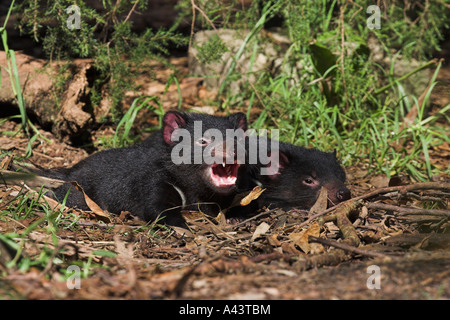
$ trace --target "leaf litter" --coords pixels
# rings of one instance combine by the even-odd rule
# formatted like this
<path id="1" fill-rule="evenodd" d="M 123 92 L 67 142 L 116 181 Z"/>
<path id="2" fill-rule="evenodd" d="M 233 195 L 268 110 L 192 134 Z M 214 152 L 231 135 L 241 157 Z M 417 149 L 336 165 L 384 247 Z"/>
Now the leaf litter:
<path id="1" fill-rule="evenodd" d="M 424 209 L 423 215 L 400 211 L 408 205 L 417 209 L 422 197 L 435 197 L 448 202 L 450 187 L 449 182 L 438 182 L 376 189 L 330 209 L 298 210 L 285 211 L 267 208 L 254 217 L 232 224 L 197 213 L 186 218 L 188 229 L 163 227 L 134 220 L 131 215 L 125 215 L 125 221 L 111 215 L 108 222 L 95 215 L 78 212 L 80 218 L 67 227 L 63 223 L 55 233 L 56 238 L 39 226 L 25 236 L 21 255 L 32 259 L 45 251 L 53 252 L 47 264 L 42 268 L 31 268 L 26 273 L 2 265 L 3 279 L 8 285 L 9 293 L 32 299 L 172 299 L 182 298 L 199 299 L 220 299 L 238 297 L 256 297 L 266 299 L 316 298 L 374 298 L 374 293 L 366 288 L 363 293 L 358 293 L 366 284 L 364 272 L 369 264 L 380 264 L 387 274 L 396 277 L 400 274 L 404 277 L 403 289 L 408 297 L 415 298 L 424 290 L 433 293 L 443 286 L 442 296 L 448 295 L 449 283 L 447 268 L 450 257 L 449 250 L 448 219 L 450 213 L 449 209 Z M 82 287 L 78 290 L 67 289 L 61 271 L 75 261 L 90 262 L 88 276 L 81 281 Z M 22 235 L 33 221 L 26 223 L 11 219 L 0 222 L 1 234 L 13 232 Z M 338 282 L 333 290 L 320 290 L 320 285 L 310 292 L 312 278 L 323 284 L 324 280 Z M 387 290 L 377 293 L 383 298 L 395 298 L 396 288 L 388 285 Z M 72 209 L 65 208 L 64 214 L 75 213 Z M 14 189 L 19 186 L 9 186 L 1 190 Z M 421 269 L 428 260 L 426 271 Z M 415 285 L 411 284 L 412 279 L 418 279 Z M 0 291 L 6 295 L 4 285 Z"/>

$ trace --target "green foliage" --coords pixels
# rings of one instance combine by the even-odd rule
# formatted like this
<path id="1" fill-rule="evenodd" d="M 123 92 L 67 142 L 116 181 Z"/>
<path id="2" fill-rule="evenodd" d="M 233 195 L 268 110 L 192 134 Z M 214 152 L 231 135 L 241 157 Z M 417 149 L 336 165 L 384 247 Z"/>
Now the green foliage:
<path id="1" fill-rule="evenodd" d="M 27 123 L 28 121 L 25 106 L 22 90 L 20 85 L 20 81 L 18 75 L 18 70 L 14 50 L 10 49 L 8 45 L 8 40 L 6 28 L 12 8 L 14 4 L 14 0 L 10 7 L 4 22 L 4 24 L 0 29 L 0 35 L 4 51 L 5 51 L 7 60 L 7 66 L 1 66 L 8 74 L 10 77 L 11 86 L 15 95 L 19 108 L 21 117 L 22 127 L 25 132 L 28 132 L 28 128 Z M 0 74 L 0 87 L 2 82 L 1 73 Z"/>
<path id="2" fill-rule="evenodd" d="M 286 19 L 286 27 L 289 28 L 291 39 L 303 43 L 314 41 L 333 43 L 339 46 L 341 21 L 344 23 L 345 31 L 344 35 L 346 39 L 364 44 L 368 35 L 374 33 L 380 40 L 384 42 L 387 48 L 395 49 L 406 48 L 403 53 L 406 57 L 425 58 L 430 56 L 439 46 L 439 41 L 443 40 L 443 29 L 449 27 L 448 17 L 449 12 L 448 7 L 449 1 L 429 1 L 425 2 L 417 0 L 397 0 L 386 2 L 376 2 L 368 0 L 346 1 L 328 0 L 312 1 L 294 0 L 285 2 L 283 15 Z M 380 29 L 368 29 L 366 23 L 371 14 L 366 12 L 369 6 L 378 4 L 380 9 Z"/>
<path id="3" fill-rule="evenodd" d="M 112 147 L 122 147 L 130 144 L 130 142 L 135 142 L 130 136 L 130 132 L 135 120 L 138 113 L 142 108 L 153 109 L 160 118 L 161 119 L 164 113 L 161 105 L 156 97 L 152 96 L 148 97 L 140 97 L 135 99 L 129 109 L 124 115 L 118 124 L 116 130 L 112 143 Z M 152 106 L 149 102 L 154 101 L 159 105 L 157 109 Z"/>
<path id="4" fill-rule="evenodd" d="M 22 129 L 25 134 L 30 137 L 26 151 L 27 155 L 31 155 L 31 147 L 35 140 L 39 137 L 49 142 L 49 140 L 41 135 L 41 134 L 32 123 L 28 117 L 25 104 L 25 101 L 20 83 L 19 74 L 15 55 L 15 51 L 9 48 L 6 26 L 14 5 L 14 1 L 12 1 L 3 25 L 0 29 L 0 35 L 3 48 L 6 54 L 6 66 L 0 66 L 0 67 L 6 71 L 9 76 L 12 89 L 19 108 Z M 34 135 L 30 136 L 30 129 L 34 130 Z M 0 88 L 2 84 L 1 73 L 0 74 Z M 14 116 L 10 118 L 15 118 Z"/>
<path id="5" fill-rule="evenodd" d="M 213 35 L 209 40 L 209 41 L 202 46 L 198 48 L 198 54 L 197 56 L 200 62 L 206 64 L 216 61 L 220 59 L 224 53 L 228 51 L 228 49 L 221 39 L 220 39 L 218 35 Z"/>
<path id="6" fill-rule="evenodd" d="M 413 56 L 417 58 L 430 57 L 434 50 L 439 49 L 439 43 L 443 38 L 443 27 L 449 28 L 449 12 L 448 8 L 449 4 L 449 0 L 439 1 L 423 1 L 413 0 L 405 1 L 395 0 L 390 4 L 383 8 L 383 21 L 381 25 L 380 37 L 386 44 L 390 48 L 406 48 L 402 53 L 409 57 Z M 365 1 L 366 4 L 371 1 Z"/>
<path id="7" fill-rule="evenodd" d="M 56 245 L 58 240 L 55 234 L 59 227 L 62 218 L 62 209 L 56 211 L 52 210 L 49 204 L 42 197 L 44 193 L 43 189 L 36 193 L 22 189 L 11 203 L 2 204 L 2 209 L 0 212 L 0 220 L 9 220 L 12 218 L 17 221 L 28 219 L 33 220 L 24 231 L 19 234 L 11 233 L 5 234 L 0 237 L 0 241 L 4 242 L 15 251 L 15 255 L 12 260 L 8 262 L 8 268 L 16 267 L 23 272 L 27 271 L 31 266 L 44 267 L 52 255 L 51 251 L 46 248 L 42 251 L 37 259 L 22 256 L 22 251 L 27 237 L 30 233 L 44 224 L 47 224 L 47 230 L 51 237 L 53 244 Z M 42 216 L 37 219 L 36 216 Z M 15 241 L 17 238 L 18 242 Z"/>
<path id="8" fill-rule="evenodd" d="M 55 266 L 63 280 L 72 274 L 66 270 L 69 265 L 79 265 L 82 271 L 81 276 L 88 277 L 92 272 L 93 267 L 103 267 L 93 261 L 94 256 L 99 257 L 114 257 L 118 255 L 113 252 L 105 250 L 93 250 L 86 260 L 74 260 L 70 257 L 66 258 L 67 245 L 61 244 L 59 234 L 62 229 L 71 230 L 76 228 L 81 215 L 70 212 L 65 212 L 64 204 L 66 199 L 64 199 L 62 206 L 58 209 L 53 209 L 43 196 L 45 192 L 42 189 L 37 192 L 22 189 L 12 202 L 7 203 L 3 203 L 4 199 L 0 199 L 0 221 L 11 221 L 13 218 L 19 226 L 24 228 L 19 232 L 11 232 L 0 234 L 0 246 L 7 248 L 11 257 L 0 271 L 0 277 L 13 270 L 17 270 L 23 273 L 29 272 L 31 268 L 39 270 L 44 274 L 48 271 L 50 266 Z M 30 255 L 29 250 L 24 250 L 26 244 L 35 241 L 40 243 L 40 250 Z M 40 240 L 32 239 L 29 237 L 33 232 L 41 236 Z M 52 273 L 51 277 L 57 275 L 57 273 Z"/>
<path id="9" fill-rule="evenodd" d="M 41 41 L 44 49 L 50 59 L 89 58 L 94 59 L 94 66 L 98 75 L 91 91 L 91 101 L 94 106 L 100 102 L 102 89 L 105 85 L 115 108 L 114 116 L 121 116 L 121 105 L 124 92 L 138 89 L 133 80 L 142 72 L 151 73 L 152 69 L 149 63 L 151 59 L 158 60 L 168 65 L 165 58 L 168 54 L 168 45 L 178 46 L 187 44 L 188 38 L 171 30 L 157 30 L 147 29 L 139 34 L 132 30 L 132 24 L 128 18 L 130 14 L 136 11 L 145 9 L 148 1 L 140 0 L 110 1 L 102 1 L 102 10 L 95 10 L 84 1 L 61 0 L 53 1 L 47 0 L 43 1 L 25 0 L 15 7 L 16 12 L 21 12 L 22 19 L 19 24 L 22 33 L 32 34 L 36 41 Z M 74 11 L 67 11 L 68 7 L 74 4 L 78 6 L 80 11 L 80 28 L 69 29 L 67 25 L 73 19 Z"/>

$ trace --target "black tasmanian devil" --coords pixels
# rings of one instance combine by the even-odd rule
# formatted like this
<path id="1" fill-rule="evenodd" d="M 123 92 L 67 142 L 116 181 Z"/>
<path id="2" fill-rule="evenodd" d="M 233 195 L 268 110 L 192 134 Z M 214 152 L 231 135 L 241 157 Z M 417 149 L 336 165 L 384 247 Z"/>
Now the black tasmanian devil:
<path id="1" fill-rule="evenodd" d="M 180 213 L 181 209 L 199 209 L 208 214 L 218 214 L 219 208 L 225 208 L 231 203 L 236 193 L 236 182 L 240 165 L 237 160 L 238 149 L 245 151 L 245 147 L 239 148 L 238 138 L 225 139 L 228 130 L 245 131 L 247 127 L 247 121 L 244 113 L 238 113 L 225 117 L 171 111 L 164 114 L 162 128 L 142 143 L 129 147 L 101 151 L 86 158 L 70 168 L 61 168 L 39 171 L 40 175 L 56 178 L 66 181 L 76 181 L 83 189 L 86 194 L 103 209 L 113 213 L 128 211 L 146 221 L 154 220 L 159 217 L 165 217 L 164 222 L 171 225 L 183 225 L 183 220 Z M 65 184 L 53 191 L 56 198 L 61 201 L 71 189 L 66 204 L 88 210 L 82 193 L 78 191 L 70 184 Z"/>
<path id="2" fill-rule="evenodd" d="M 277 161 L 264 165 L 260 163 L 247 166 L 238 184 L 239 189 L 246 190 L 258 185 L 266 189 L 256 201 L 244 211 L 253 210 L 269 205 L 273 208 L 291 208 L 310 209 L 317 199 L 322 186 L 327 189 L 328 199 L 328 207 L 351 198 L 351 193 L 345 185 L 346 175 L 336 156 L 335 152 L 328 153 L 315 149 L 311 149 L 280 142 L 278 148 L 272 149 L 268 148 L 268 159 L 276 159 Z M 261 175 L 261 169 L 267 169 L 266 173 Z M 257 143 L 263 143 L 259 138 Z M 242 212 L 241 209 L 234 212 Z"/>

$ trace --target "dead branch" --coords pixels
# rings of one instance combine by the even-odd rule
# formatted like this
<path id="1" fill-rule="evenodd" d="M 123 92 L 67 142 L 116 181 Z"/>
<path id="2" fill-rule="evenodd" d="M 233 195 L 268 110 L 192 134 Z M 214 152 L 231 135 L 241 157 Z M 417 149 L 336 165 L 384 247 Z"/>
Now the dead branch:
<path id="1" fill-rule="evenodd" d="M 289 262 L 293 257 L 297 257 L 299 255 L 293 254 L 283 253 L 277 252 L 273 252 L 271 253 L 261 254 L 250 258 L 250 262 L 251 261 L 255 263 L 259 263 L 265 261 L 265 262 L 275 260 L 283 260 L 287 262 Z"/>
<path id="2" fill-rule="evenodd" d="M 364 199 L 365 200 L 372 198 L 380 194 L 388 193 L 397 191 L 401 194 L 405 194 L 408 192 L 420 190 L 443 190 L 450 191 L 450 183 L 434 182 L 425 182 L 423 183 L 418 183 L 400 186 L 397 186 L 380 188 L 366 194 L 353 198 L 347 201 Z"/>
<path id="3" fill-rule="evenodd" d="M 302 256 L 297 262 L 293 264 L 294 269 L 299 272 L 310 269 L 315 267 L 328 266 L 334 266 L 339 264 L 349 259 L 351 255 L 347 255 L 345 251 L 341 249 L 336 249 L 331 252 L 310 257 Z"/>
<path id="4" fill-rule="evenodd" d="M 450 248 L 450 234 L 443 234 L 427 233 L 422 234 L 403 234 L 394 236 L 387 238 L 384 242 L 388 245 L 394 245 L 404 247 L 413 247 L 430 250 L 442 249 L 446 249 Z"/>
<path id="5" fill-rule="evenodd" d="M 334 216 L 336 224 L 340 230 L 344 238 L 343 243 L 349 247 L 356 247 L 360 245 L 360 240 L 356 233 L 356 229 L 352 224 L 348 217 L 351 213 L 354 210 L 359 206 L 360 202 L 356 201 L 347 201 L 344 205 L 340 206 L 337 210 Z M 303 256 L 298 262 L 294 263 L 296 270 L 301 271 L 314 267 L 328 265 L 330 266 L 339 264 L 351 258 L 351 255 L 341 248 L 337 248 L 329 252 L 310 257 Z"/>
<path id="6" fill-rule="evenodd" d="M 337 210 L 336 215 L 336 225 L 341 231 L 343 235 L 345 241 L 352 245 L 356 247 L 360 245 L 360 240 L 356 233 L 356 229 L 348 218 L 352 211 L 356 209 L 359 203 L 355 201 L 346 204 Z"/>
<path id="7" fill-rule="evenodd" d="M 340 203 L 323 211 L 318 213 L 311 216 L 305 221 L 297 226 L 300 227 L 307 225 L 316 219 L 345 205 L 350 202 L 361 200 L 367 200 L 382 194 L 390 193 L 394 192 L 398 192 L 402 195 L 412 191 L 423 190 L 437 190 L 450 191 L 450 183 L 434 182 L 427 182 L 423 183 L 418 183 L 407 185 L 387 187 L 379 188 L 375 190 L 360 196 L 351 199 Z"/>
<path id="8" fill-rule="evenodd" d="M 450 210 L 438 209 L 431 209 L 415 208 L 411 208 L 403 207 L 392 205 L 380 203 L 366 203 L 365 206 L 371 209 L 389 210 L 398 212 L 399 214 L 408 215 L 428 215 L 437 216 L 450 217 Z"/>
<path id="9" fill-rule="evenodd" d="M 271 214 L 272 213 L 277 211 L 277 209 L 271 209 L 273 210 L 264 211 L 253 216 L 245 220 L 238 223 L 229 225 L 230 226 L 225 227 L 225 230 L 235 229 L 236 228 L 243 225 L 262 216 Z"/>
<path id="10" fill-rule="evenodd" d="M 62 66 L 62 63 L 49 63 L 44 60 L 35 58 L 19 52 L 16 55 L 17 65 L 19 72 L 20 85 L 23 91 L 24 99 L 27 112 L 35 115 L 41 124 L 51 126 L 56 123 L 52 130 L 57 137 L 63 137 L 75 135 L 80 135 L 88 126 L 92 120 L 92 114 L 85 112 L 85 102 L 90 90 L 87 72 L 91 69 L 93 64 L 92 60 L 84 59 L 78 59 L 71 62 L 71 68 L 68 68 L 63 77 L 67 77 L 67 86 L 64 94 L 57 92 L 55 83 L 60 76 L 58 73 Z M 0 90 L 0 102 L 17 107 L 14 91 L 10 81 L 3 81 Z M 0 52 L 0 67 L 7 64 L 6 52 Z M 2 79 L 8 79 L 9 75 L 2 68 L 1 73 Z"/>
<path id="11" fill-rule="evenodd" d="M 387 256 L 383 254 L 378 252 L 369 251 L 354 247 L 342 242 L 339 242 L 317 237 L 311 236 L 308 237 L 309 241 L 319 243 L 325 245 L 331 246 L 337 248 L 353 253 L 370 257 L 381 257 L 383 258 Z"/>

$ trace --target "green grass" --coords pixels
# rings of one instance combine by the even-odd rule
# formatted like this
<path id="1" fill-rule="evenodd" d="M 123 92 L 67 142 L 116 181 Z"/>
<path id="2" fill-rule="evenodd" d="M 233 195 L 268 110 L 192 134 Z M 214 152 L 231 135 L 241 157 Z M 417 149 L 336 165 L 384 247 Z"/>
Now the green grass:
<path id="1" fill-rule="evenodd" d="M 7 65 L 5 66 L 0 66 L 9 75 L 9 79 L 19 110 L 22 128 L 23 132 L 30 137 L 27 147 L 27 156 L 31 156 L 32 149 L 32 145 L 37 138 L 39 137 L 48 142 L 50 141 L 41 134 L 27 116 L 25 101 L 20 83 L 19 74 L 15 53 L 15 51 L 9 48 L 6 26 L 8 22 L 12 9 L 13 9 L 15 0 L 13 0 L 10 6 L 3 25 L 0 29 L 0 33 L 3 49 L 6 55 Z M 0 72 L 0 89 L 3 80 Z M 30 128 L 34 133 L 33 137 L 30 134 Z"/>
<path id="2" fill-rule="evenodd" d="M 28 128 L 27 124 L 28 122 L 25 105 L 23 94 L 21 89 L 20 82 L 18 74 L 19 74 L 16 61 L 15 51 L 9 48 L 8 44 L 8 40 L 6 28 L 10 15 L 14 5 L 15 0 L 13 0 L 10 6 L 6 17 L 3 25 L 0 29 L 0 35 L 2 42 L 3 48 L 5 52 L 7 60 L 7 66 L 1 66 L 8 74 L 10 78 L 11 85 L 18 104 L 19 109 L 21 118 L 22 128 L 25 132 L 28 132 Z M 3 80 L 1 78 L 1 72 L 0 74 L 0 86 Z"/>
<path id="3" fill-rule="evenodd" d="M 161 121 L 164 112 L 157 96 L 142 96 L 134 99 L 129 109 L 124 115 L 119 122 L 116 129 L 112 142 L 112 147 L 122 147 L 128 145 L 133 142 L 136 142 L 134 138 L 130 136 L 130 132 L 132 128 L 136 118 L 139 111 L 144 108 L 152 110 L 158 115 Z M 158 107 L 157 108 L 150 104 L 152 101 L 156 103 Z M 167 89 L 170 84 L 166 86 Z"/>
<path id="4" fill-rule="evenodd" d="M 94 268 L 102 267 L 102 265 L 93 262 L 93 257 L 116 257 L 116 253 L 106 250 L 93 250 L 88 258 L 76 260 L 66 258 L 67 246 L 61 244 L 59 233 L 62 229 L 75 231 L 79 229 L 76 223 L 82 217 L 64 208 L 65 198 L 60 209 L 53 209 L 47 201 L 43 198 L 44 190 L 42 189 L 37 192 L 31 192 L 23 188 L 10 203 L 4 203 L 5 199 L 0 199 L 0 221 L 10 222 L 14 221 L 16 231 L 0 234 L 0 242 L 9 248 L 12 256 L 0 273 L 0 277 L 11 271 L 16 270 L 22 273 L 27 273 L 33 268 L 38 270 L 45 275 L 49 266 L 55 266 L 61 277 L 61 282 L 73 274 L 67 270 L 69 265 L 79 266 L 82 272 L 81 277 L 88 277 Z M 25 250 L 25 244 L 35 242 L 41 246 L 40 250 L 31 255 L 29 250 Z M 41 236 L 30 238 L 32 232 Z"/>
<path id="5" fill-rule="evenodd" d="M 50 206 L 43 198 L 44 191 L 42 189 L 36 194 L 23 188 L 18 194 L 10 203 L 2 203 L 6 200 L 2 199 L 0 204 L 2 208 L 0 212 L 0 221 L 9 221 L 13 219 L 20 226 L 26 226 L 26 228 L 19 233 L 12 232 L 1 235 L 0 241 L 6 244 L 15 251 L 15 256 L 8 263 L 7 268 L 15 268 L 22 272 L 26 272 L 32 267 L 43 268 L 48 263 L 48 259 L 53 256 L 53 252 L 47 248 L 42 251 L 38 257 L 28 257 L 23 254 L 24 246 L 29 234 L 34 231 L 44 228 L 46 233 L 51 235 L 52 244 L 56 249 L 58 246 L 58 239 L 55 233 L 60 227 L 62 216 L 62 209 L 57 211 L 53 211 Z M 21 223 L 26 220 L 33 221 L 27 226 Z"/>
<path id="6" fill-rule="evenodd" d="M 341 106 L 328 104 L 319 87 L 312 87 L 307 90 L 292 87 L 288 77 L 279 77 L 275 79 L 270 79 L 268 85 L 259 87 L 259 96 L 263 97 L 263 111 L 253 125 L 256 128 L 273 128 L 280 129 L 280 139 L 294 144 L 330 151 L 336 148 L 345 166 L 362 162 L 369 162 L 373 172 L 381 172 L 389 176 L 400 172 L 409 174 L 416 180 L 428 180 L 440 171 L 432 166 L 428 151 L 430 147 L 435 147 L 444 142 L 449 142 L 448 127 L 437 124 L 438 119 L 449 120 L 446 114 L 450 109 L 450 105 L 445 106 L 433 115 L 427 116 L 424 111 L 426 103 L 436 83 L 435 79 L 439 66 L 435 72 L 431 84 L 419 109 L 418 115 L 412 124 L 400 130 L 404 117 L 400 110 L 409 110 L 413 105 L 406 106 L 406 98 L 400 95 L 397 99 L 388 98 L 376 100 L 370 111 L 356 100 L 347 111 Z M 418 97 L 410 97 L 414 104 L 418 104 Z M 400 141 L 405 141 L 404 145 L 397 146 Z"/>
<path id="7" fill-rule="evenodd" d="M 394 77 L 395 60 L 399 57 L 401 50 L 394 56 L 389 70 L 380 70 L 380 66 L 370 60 L 366 52 L 344 55 L 344 69 L 340 68 L 339 57 L 333 52 L 340 50 L 339 45 L 333 49 L 329 46 L 301 46 L 294 42 L 286 52 L 296 57 L 295 61 L 302 61 L 304 68 L 300 74 L 293 73 L 289 58 L 285 58 L 282 72 L 276 76 L 267 73 L 259 76 L 255 84 L 247 86 L 237 95 L 224 91 L 222 108 L 232 110 L 237 106 L 247 105 L 247 115 L 251 114 L 253 107 L 260 116 L 250 125 L 256 129 L 266 128 L 280 130 L 280 139 L 298 145 L 316 148 L 327 151 L 337 149 L 342 162 L 346 166 L 362 162 L 371 164 L 369 173 L 382 173 L 389 177 L 398 173 L 408 173 L 414 180 L 426 181 L 443 170 L 432 166 L 428 149 L 449 141 L 448 130 L 448 113 L 450 105 L 446 105 L 432 115 L 427 114 L 426 109 L 432 92 L 437 84 L 436 78 L 442 64 L 434 61 L 424 62 L 420 67 L 399 77 Z M 423 100 L 419 102 L 419 97 L 407 96 L 402 82 L 417 72 L 430 67 L 435 68 Z M 418 115 L 410 125 L 403 126 L 405 115 L 414 105 L 418 105 Z M 323 20 L 330 24 L 330 12 L 323 11 Z M 245 42 L 233 58 L 236 62 L 244 49 Z M 230 79 L 237 76 L 231 68 L 227 75 Z M 264 22 L 265 15 L 262 15 L 256 26 Z M 337 34 L 327 34 L 332 38 L 338 38 Z M 382 85 L 383 80 L 388 80 L 388 85 Z M 265 41 L 255 36 L 256 41 Z M 246 50 L 251 51 L 253 47 L 249 46 Z"/>

